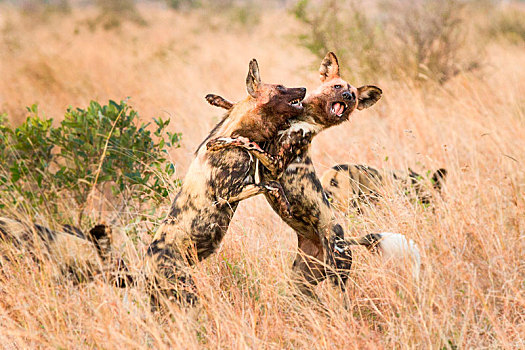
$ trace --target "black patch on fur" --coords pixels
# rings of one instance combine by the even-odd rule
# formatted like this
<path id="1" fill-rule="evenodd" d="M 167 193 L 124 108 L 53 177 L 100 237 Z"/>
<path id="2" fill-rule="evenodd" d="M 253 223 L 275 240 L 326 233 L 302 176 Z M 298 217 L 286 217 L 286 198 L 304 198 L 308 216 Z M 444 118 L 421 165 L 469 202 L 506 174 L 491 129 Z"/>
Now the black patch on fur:
<path id="1" fill-rule="evenodd" d="M 9 239 L 9 235 L 8 231 L 4 228 L 3 223 L 4 222 L 0 221 L 0 239 L 4 240 L 5 241 Z"/>
<path id="2" fill-rule="evenodd" d="M 352 258 L 351 245 L 344 240 L 344 232 L 342 228 L 338 223 L 331 228 L 333 233 L 328 242 L 324 238 L 323 240 L 328 246 L 326 250 L 327 254 L 327 265 L 332 268 L 327 269 L 327 276 L 333 284 L 339 287 L 343 291 L 345 290 L 345 286 L 348 279 L 352 263 Z"/>
<path id="3" fill-rule="evenodd" d="M 337 239 L 344 239 L 344 231 L 340 224 L 335 224 L 332 228 L 332 230 L 334 234 Z"/>
<path id="4" fill-rule="evenodd" d="M 36 232 L 44 241 L 51 242 L 55 239 L 56 233 L 53 232 L 53 231 L 46 227 L 36 224 L 34 224 L 34 228 L 36 231 Z"/>
<path id="5" fill-rule="evenodd" d="M 109 260 L 111 253 L 111 238 L 108 233 L 109 228 L 105 224 L 100 224 L 94 226 L 89 232 L 89 237 L 91 242 L 95 245 L 97 252 L 103 261 Z"/>
<path id="6" fill-rule="evenodd" d="M 347 164 L 337 164 L 339 165 L 335 165 L 331 168 L 337 171 L 348 171 L 349 169 L 349 165 Z"/>
<path id="7" fill-rule="evenodd" d="M 370 178 L 375 177 L 379 179 L 381 179 L 382 178 L 379 172 L 379 171 L 374 168 L 370 167 L 366 165 L 356 164 L 355 167 L 360 171 L 364 172 L 368 174 Z M 394 178 L 396 178 L 395 174 L 393 174 L 394 176 Z"/>
<path id="8" fill-rule="evenodd" d="M 409 168 L 408 169 L 409 173 L 409 177 L 411 181 L 411 184 L 417 184 L 421 179 L 421 175 L 418 173 Z"/>
<path id="9" fill-rule="evenodd" d="M 447 170 L 443 168 L 439 168 L 433 175 L 431 179 L 433 187 L 437 190 L 439 191 L 441 190 L 448 172 L 447 171 Z"/>
<path id="10" fill-rule="evenodd" d="M 182 190 L 178 192 L 174 200 L 170 209 L 169 216 L 172 217 L 176 217 L 183 211 L 178 205 L 177 199 L 178 199 L 181 194 Z"/>
<path id="11" fill-rule="evenodd" d="M 86 239 L 86 237 L 82 230 L 77 227 L 67 224 L 62 227 L 64 233 L 83 239 Z"/>
<path id="12" fill-rule="evenodd" d="M 373 233 L 372 234 L 368 234 L 361 238 L 360 243 L 370 249 L 376 247 L 381 240 L 382 238 L 381 234 L 377 234 Z"/>
<path id="13" fill-rule="evenodd" d="M 309 181 L 314 189 L 317 191 L 315 192 L 322 193 L 323 191 L 323 189 L 321 183 L 319 179 L 316 175 L 315 172 L 312 171 L 307 173 L 306 176 Z"/>

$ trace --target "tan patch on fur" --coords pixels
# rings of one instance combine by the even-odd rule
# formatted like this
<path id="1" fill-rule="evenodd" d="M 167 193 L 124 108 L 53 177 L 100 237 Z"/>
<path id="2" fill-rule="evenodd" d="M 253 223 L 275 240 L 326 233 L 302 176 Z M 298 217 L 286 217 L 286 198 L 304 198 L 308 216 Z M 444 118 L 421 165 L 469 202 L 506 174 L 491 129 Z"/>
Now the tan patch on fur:
<path id="1" fill-rule="evenodd" d="M 247 116 L 255 115 L 255 110 L 257 105 L 256 101 L 253 97 L 249 96 L 245 100 L 235 103 L 230 111 L 227 119 L 224 123 L 217 131 L 214 135 L 214 137 L 231 137 L 238 130 L 242 128 L 242 124 L 249 123 Z"/>

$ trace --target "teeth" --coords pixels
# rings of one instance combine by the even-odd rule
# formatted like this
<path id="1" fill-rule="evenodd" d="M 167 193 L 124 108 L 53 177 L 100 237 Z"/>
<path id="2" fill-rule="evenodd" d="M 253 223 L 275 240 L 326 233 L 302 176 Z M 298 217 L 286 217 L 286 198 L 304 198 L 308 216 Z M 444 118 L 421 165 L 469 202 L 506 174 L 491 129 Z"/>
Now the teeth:
<path id="1" fill-rule="evenodd" d="M 344 114 L 346 107 L 346 105 L 340 102 L 337 102 L 333 104 L 330 110 L 331 112 L 332 113 L 339 117 L 340 117 Z"/>

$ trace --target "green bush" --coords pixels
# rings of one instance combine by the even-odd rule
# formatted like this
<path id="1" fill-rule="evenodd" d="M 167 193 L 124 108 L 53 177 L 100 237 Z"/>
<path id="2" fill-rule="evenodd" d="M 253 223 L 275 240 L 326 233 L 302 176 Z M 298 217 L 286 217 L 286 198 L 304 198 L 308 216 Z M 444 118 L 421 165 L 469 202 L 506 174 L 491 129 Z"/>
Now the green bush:
<path id="1" fill-rule="evenodd" d="M 149 130 L 149 124 L 139 123 L 137 113 L 124 100 L 119 103 L 112 101 L 103 106 L 93 100 L 86 110 L 69 108 L 59 126 L 53 127 L 52 120 L 40 116 L 36 104 L 28 108 L 29 115 L 24 123 L 14 130 L 5 123 L 5 115 L 0 116 L 0 160 L 2 167 L 0 174 L 0 205 L 23 206 L 26 210 L 45 209 L 51 216 L 58 213 L 62 199 L 66 197 L 71 199 L 78 209 L 78 224 L 80 225 L 84 209 L 90 195 L 95 192 L 106 193 L 105 189 L 110 188 L 114 201 L 155 204 L 167 197 L 169 187 L 164 180 L 174 175 L 174 166 L 166 159 L 168 147 L 179 147 L 181 134 L 166 132 L 170 120 L 154 119 L 154 131 Z"/>
<path id="2" fill-rule="evenodd" d="M 53 160 L 52 150 L 53 146 L 49 134 L 52 127 L 52 120 L 39 118 L 37 106 L 27 107 L 29 115 L 24 123 L 17 128 L 13 129 L 6 125 L 5 115 L 1 120 L 2 140 L 2 149 L 0 162 L 2 169 L 0 176 L 0 188 L 2 192 L 2 199 L 9 197 L 11 203 L 17 206 L 25 204 L 34 205 L 48 204 L 48 199 L 56 199 L 56 195 L 50 198 L 44 189 L 53 186 L 49 182 L 50 178 L 47 172 Z M 1 200 L 0 206 L 4 208 L 6 200 Z"/>

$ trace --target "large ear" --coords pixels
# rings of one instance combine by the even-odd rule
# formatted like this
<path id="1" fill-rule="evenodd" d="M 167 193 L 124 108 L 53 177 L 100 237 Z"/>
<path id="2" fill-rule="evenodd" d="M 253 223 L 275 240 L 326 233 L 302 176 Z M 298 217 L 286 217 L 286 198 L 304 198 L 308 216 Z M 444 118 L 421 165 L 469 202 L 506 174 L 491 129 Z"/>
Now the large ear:
<path id="1" fill-rule="evenodd" d="M 249 71 L 246 80 L 246 84 L 248 93 L 253 97 L 256 97 L 256 93 L 261 82 L 259 71 L 258 62 L 254 59 L 252 59 L 249 64 Z"/>
<path id="2" fill-rule="evenodd" d="M 357 109 L 361 110 L 369 107 L 376 103 L 381 97 L 382 93 L 381 89 L 375 86 L 370 85 L 366 85 L 358 88 L 358 104 Z"/>
<path id="3" fill-rule="evenodd" d="M 323 60 L 319 69 L 321 83 L 327 80 L 330 80 L 334 78 L 339 77 L 339 66 L 338 61 L 336 56 L 333 52 L 329 52 Z"/>

